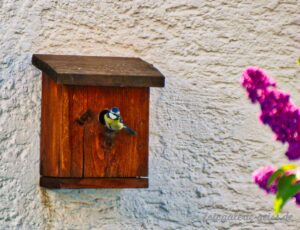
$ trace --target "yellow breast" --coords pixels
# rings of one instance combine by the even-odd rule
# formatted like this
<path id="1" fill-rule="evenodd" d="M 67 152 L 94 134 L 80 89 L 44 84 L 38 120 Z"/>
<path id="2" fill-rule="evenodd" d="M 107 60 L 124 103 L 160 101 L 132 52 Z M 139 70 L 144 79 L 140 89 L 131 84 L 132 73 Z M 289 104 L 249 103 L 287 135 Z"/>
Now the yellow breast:
<path id="1" fill-rule="evenodd" d="M 122 129 L 123 128 L 123 124 L 119 121 L 121 120 L 116 119 L 118 120 L 114 120 L 110 119 L 106 114 L 104 117 L 104 118 L 106 126 L 110 129 L 113 130 L 117 131 Z"/>

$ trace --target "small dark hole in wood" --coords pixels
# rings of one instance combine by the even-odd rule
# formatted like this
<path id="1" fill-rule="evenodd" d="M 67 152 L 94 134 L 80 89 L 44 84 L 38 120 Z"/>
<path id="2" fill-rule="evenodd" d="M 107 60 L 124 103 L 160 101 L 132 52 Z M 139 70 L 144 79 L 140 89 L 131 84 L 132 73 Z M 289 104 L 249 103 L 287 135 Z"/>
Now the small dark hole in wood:
<path id="1" fill-rule="evenodd" d="M 84 125 L 85 122 L 89 120 L 92 116 L 92 111 L 89 109 L 84 113 L 76 120 L 80 125 Z"/>

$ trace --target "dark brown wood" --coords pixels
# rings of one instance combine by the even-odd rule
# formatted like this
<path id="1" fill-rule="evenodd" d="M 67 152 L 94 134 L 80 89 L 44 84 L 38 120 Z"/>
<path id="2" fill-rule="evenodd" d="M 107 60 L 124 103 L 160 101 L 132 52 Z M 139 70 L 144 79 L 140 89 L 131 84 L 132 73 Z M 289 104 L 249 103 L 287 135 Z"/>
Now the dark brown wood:
<path id="1" fill-rule="evenodd" d="M 148 188 L 148 179 L 146 178 L 69 178 L 49 177 L 41 177 L 40 180 L 40 186 L 48 188 L 57 189 L 62 188 L 71 189 L 78 188 Z"/>
<path id="2" fill-rule="evenodd" d="M 78 56 L 70 55 L 56 55 L 34 54 L 32 60 L 33 65 L 40 69 L 49 76 L 56 82 L 68 85 L 112 86 L 145 87 L 163 87 L 165 79 L 163 75 L 152 65 L 139 58 L 117 57 Z"/>
<path id="3" fill-rule="evenodd" d="M 84 136 L 84 177 L 139 177 L 148 176 L 148 156 L 149 122 L 149 88 L 117 87 L 88 87 L 88 108 L 93 112 L 93 116 L 90 122 L 85 125 Z M 137 136 L 131 136 L 123 130 L 115 134 L 108 132 L 104 126 L 99 123 L 98 118 L 100 112 L 105 109 L 109 109 L 114 106 L 119 107 L 125 124 L 137 131 Z"/>

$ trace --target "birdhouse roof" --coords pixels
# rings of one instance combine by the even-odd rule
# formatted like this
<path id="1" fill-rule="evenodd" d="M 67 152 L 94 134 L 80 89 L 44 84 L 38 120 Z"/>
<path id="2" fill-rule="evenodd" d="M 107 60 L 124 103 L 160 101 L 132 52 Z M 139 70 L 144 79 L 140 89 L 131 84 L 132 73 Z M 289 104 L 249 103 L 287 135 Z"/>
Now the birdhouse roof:
<path id="1" fill-rule="evenodd" d="M 153 65 L 148 63 L 140 58 L 130 57 L 118 57 L 96 56 L 84 56 L 66 55 L 34 54 L 32 58 L 32 64 L 42 71 L 58 83 L 69 85 L 81 85 L 104 86 L 129 87 L 164 87 L 165 78 Z"/>

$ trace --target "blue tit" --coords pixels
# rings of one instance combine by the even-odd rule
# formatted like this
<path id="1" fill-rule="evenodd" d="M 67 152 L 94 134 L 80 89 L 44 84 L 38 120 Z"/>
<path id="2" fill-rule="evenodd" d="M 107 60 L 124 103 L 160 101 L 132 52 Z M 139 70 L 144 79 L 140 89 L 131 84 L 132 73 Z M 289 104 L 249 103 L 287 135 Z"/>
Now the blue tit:
<path id="1" fill-rule="evenodd" d="M 125 129 L 128 133 L 132 135 L 136 135 L 136 132 L 132 129 L 126 126 L 123 122 L 122 117 L 121 117 L 119 108 L 115 107 L 114 107 L 109 110 L 104 110 L 100 113 L 99 118 L 100 123 L 101 123 L 106 126 L 109 130 L 114 131 L 119 131 L 123 129 Z"/>

